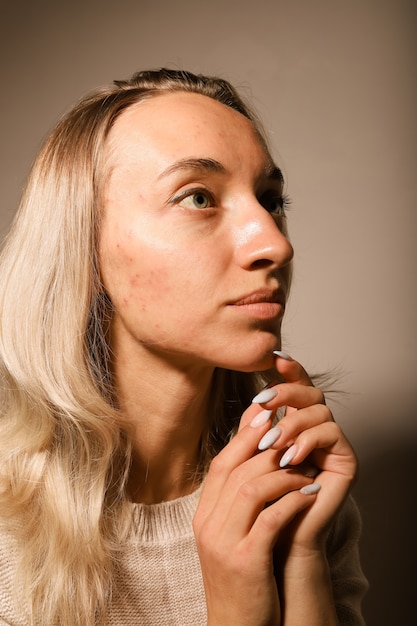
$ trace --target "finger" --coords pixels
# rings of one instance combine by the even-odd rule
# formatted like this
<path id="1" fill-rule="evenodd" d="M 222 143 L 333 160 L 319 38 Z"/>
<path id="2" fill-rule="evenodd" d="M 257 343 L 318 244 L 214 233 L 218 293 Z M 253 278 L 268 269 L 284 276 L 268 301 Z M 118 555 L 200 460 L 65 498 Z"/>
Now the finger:
<path id="1" fill-rule="evenodd" d="M 327 422 L 334 422 L 333 416 L 329 408 L 325 405 L 320 404 L 317 404 L 298 410 L 290 415 L 284 416 L 277 425 L 265 433 L 258 445 L 259 450 L 273 449 L 281 450 L 293 443 L 298 436 L 302 433 Z"/>
<path id="2" fill-rule="evenodd" d="M 299 362 L 294 360 L 288 355 L 279 351 L 275 351 L 274 353 L 277 358 L 275 364 L 278 371 L 287 383 L 291 383 L 310 387 L 314 387 L 313 383 L 306 371 Z M 295 403 L 287 402 L 285 414 L 288 415 L 294 413 L 298 408 Z M 321 401 L 324 402 L 324 396 Z"/>
<path id="3" fill-rule="evenodd" d="M 321 470 L 347 475 L 351 477 L 356 472 L 357 462 L 356 456 L 349 442 L 338 425 L 334 422 L 328 422 L 304 431 L 295 439 L 294 443 L 285 453 L 282 457 L 280 463 L 280 467 L 295 466 L 304 461 L 307 457 Z"/>
<path id="4" fill-rule="evenodd" d="M 271 392 L 269 396 L 264 391 L 254 397 L 252 402 L 261 404 L 265 408 L 275 410 L 280 407 L 287 406 L 291 406 L 298 409 L 304 408 L 316 404 L 325 404 L 325 400 L 323 392 L 319 389 L 315 387 L 303 385 L 299 383 L 281 383 L 273 387 L 268 388 Z M 271 397 L 270 401 L 261 401 L 265 398 Z M 275 395 L 272 398 L 272 391 Z"/>
<path id="5" fill-rule="evenodd" d="M 222 490 L 231 473 L 255 455 L 258 451 L 258 445 L 260 440 L 270 427 L 273 411 L 263 410 L 261 407 L 253 405 L 247 409 L 245 418 L 249 420 L 249 423 L 239 431 L 236 435 L 220 452 L 212 461 L 204 485 L 201 499 L 204 503 L 201 508 L 207 513 L 215 506 L 220 496 Z"/>
<path id="6" fill-rule="evenodd" d="M 303 384 L 301 385 L 314 386 L 309 376 L 306 371 L 299 362 L 293 359 L 288 355 L 279 351 L 275 351 L 274 354 L 276 358 L 275 363 L 276 368 L 286 382 Z"/>
<path id="7" fill-rule="evenodd" d="M 248 537 L 253 544 L 260 553 L 270 553 L 274 548 L 282 532 L 291 522 L 296 516 L 310 506 L 315 501 L 317 493 L 304 494 L 299 490 L 295 490 L 288 493 L 266 508 L 260 513 L 249 534 Z"/>
<path id="8" fill-rule="evenodd" d="M 267 505 L 274 502 L 287 494 L 312 484 L 313 479 L 302 474 L 295 470 L 286 470 L 282 469 L 258 476 L 242 483 L 237 490 L 233 498 L 225 492 L 210 520 L 218 528 L 223 527 L 223 537 L 225 541 L 235 542 L 243 538 L 250 532 L 258 517 Z M 228 514 L 223 513 L 225 507 Z"/>
<path id="9" fill-rule="evenodd" d="M 260 404 L 266 408 L 274 410 L 283 406 L 287 407 L 287 413 L 291 412 L 296 409 L 305 407 L 314 404 L 325 402 L 323 393 L 315 388 L 305 369 L 299 363 L 286 354 L 275 350 L 277 372 L 278 371 L 286 382 L 263 390 L 263 393 L 256 395 L 252 401 L 252 406 L 243 413 L 239 426 L 239 430 L 243 429 L 250 421 L 255 414 L 256 409 L 253 408 L 253 404 Z M 270 399 L 264 400 L 265 396 L 265 391 L 267 391 L 266 397 Z"/>
<path id="10" fill-rule="evenodd" d="M 270 419 L 273 420 L 275 416 L 274 407 L 263 405 L 265 404 L 260 405 L 259 403 L 253 402 L 243 413 L 240 420 L 238 431 L 239 432 L 249 425 L 255 420 L 257 416 L 261 414 L 263 410 L 270 410 L 271 414 Z M 263 421 L 262 420 L 261 416 L 259 421 Z"/>
<path id="11" fill-rule="evenodd" d="M 266 453 L 252 456 L 250 459 L 233 469 L 224 481 L 217 480 L 216 474 L 217 470 L 216 463 L 213 472 L 211 467 L 207 477 L 200 502 L 212 497 L 213 501 L 211 508 L 205 507 L 205 514 L 210 513 L 214 515 L 217 520 L 226 518 L 239 490 L 245 484 L 260 479 L 264 476 L 273 472 L 279 471 L 279 461 L 282 455 L 279 451 L 268 450 Z M 266 500 L 264 500 L 261 506 L 265 504 Z M 222 485 L 219 490 L 220 483 Z"/>

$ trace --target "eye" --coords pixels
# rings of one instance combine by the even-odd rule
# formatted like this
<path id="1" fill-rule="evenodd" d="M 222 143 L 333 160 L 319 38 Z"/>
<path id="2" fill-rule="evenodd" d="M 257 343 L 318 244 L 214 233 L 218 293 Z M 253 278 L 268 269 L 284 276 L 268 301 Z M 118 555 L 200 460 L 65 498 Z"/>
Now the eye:
<path id="1" fill-rule="evenodd" d="M 290 203 L 288 196 L 278 193 L 272 190 L 267 192 L 262 195 L 259 201 L 262 206 L 270 213 L 281 217 L 285 217 L 286 213 Z"/>
<path id="2" fill-rule="evenodd" d="M 205 209 L 213 206 L 213 200 L 211 196 L 208 192 L 201 190 L 190 190 L 175 199 L 179 206 L 190 209 Z"/>

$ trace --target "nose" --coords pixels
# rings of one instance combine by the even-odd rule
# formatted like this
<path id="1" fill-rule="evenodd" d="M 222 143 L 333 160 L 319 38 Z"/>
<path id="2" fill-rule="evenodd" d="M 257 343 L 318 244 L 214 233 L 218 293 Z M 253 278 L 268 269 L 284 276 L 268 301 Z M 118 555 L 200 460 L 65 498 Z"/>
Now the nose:
<path id="1" fill-rule="evenodd" d="M 256 210 L 246 211 L 239 223 L 235 223 L 233 231 L 233 237 L 235 252 L 235 257 L 240 266 L 249 270 L 262 267 L 276 269 L 289 265 L 294 255 L 294 250 L 286 235 L 282 223 L 285 218 L 275 216 L 264 209 L 261 205 L 257 205 Z"/>

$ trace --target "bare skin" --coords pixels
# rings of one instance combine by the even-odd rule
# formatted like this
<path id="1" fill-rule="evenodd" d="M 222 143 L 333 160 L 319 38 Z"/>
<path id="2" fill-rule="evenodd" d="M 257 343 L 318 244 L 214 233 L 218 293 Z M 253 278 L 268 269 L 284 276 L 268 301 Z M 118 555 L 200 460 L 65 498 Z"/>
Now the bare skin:
<path id="1" fill-rule="evenodd" d="M 110 135 L 109 148 L 110 175 L 106 185 L 100 251 L 102 279 L 116 310 L 112 321 L 111 342 L 114 355 L 114 373 L 120 405 L 133 433 L 136 456 L 133 497 L 147 503 L 177 497 L 190 488 L 183 478 L 195 464 L 202 431 L 207 421 L 207 401 L 214 369 L 218 367 L 251 371 L 273 366 L 272 351 L 280 346 L 280 332 L 293 249 L 282 230 L 283 217 L 281 207 L 282 183 L 275 175 L 275 167 L 249 121 L 240 114 L 205 96 L 179 92 L 148 100 L 130 108 L 118 119 Z M 250 305 L 239 305 L 242 296 L 260 291 L 272 300 Z"/>
<path id="2" fill-rule="evenodd" d="M 239 433 L 214 461 L 209 472 L 194 523 L 202 563 L 208 601 L 210 626 L 235 623 L 262 626 L 307 624 L 321 626 L 338 624 L 333 602 L 324 542 L 329 525 L 349 492 L 355 477 L 357 466 L 356 459 L 351 447 L 325 405 L 322 393 L 313 387 L 303 368 L 296 361 L 277 360 L 277 368 L 289 382 L 280 385 L 276 398 L 265 404 L 265 408 L 290 407 L 280 423 L 282 434 L 272 448 L 257 454 L 258 441 L 270 429 L 270 422 L 254 428 L 249 424 L 260 408 L 253 404 L 243 415 Z M 307 459 L 320 471 L 315 481 L 322 487 L 317 495 L 305 495 L 298 490 L 312 483 L 313 479 L 297 469 L 297 465 Z M 284 452 L 295 443 L 297 450 L 291 462 L 282 469 L 279 464 Z"/>
<path id="3" fill-rule="evenodd" d="M 252 404 L 243 415 L 239 433 L 212 462 L 193 523 L 206 593 L 209 626 L 300 626 L 333 626 L 337 624 L 324 549 L 325 533 L 348 493 L 356 472 L 356 456 L 324 403 L 323 397 L 297 362 L 273 357 L 273 351 L 280 348 L 280 333 L 293 251 L 285 233 L 281 208 L 282 183 L 271 158 L 246 117 L 204 96 L 179 92 L 161 96 L 129 108 L 116 122 L 109 139 L 110 176 L 106 186 L 100 248 L 102 280 L 115 308 L 111 329 L 114 374 L 119 404 L 134 442 L 134 462 L 129 482 L 132 500 L 149 503 L 177 498 L 193 491 L 201 437 L 208 420 L 208 400 L 215 367 L 249 372 L 276 366 L 287 382 L 279 386 L 277 396 L 264 405 Z M 281 436 L 269 449 L 259 452 L 258 443 L 271 427 L 271 421 L 255 426 L 249 424 L 262 409 L 276 410 L 280 405 L 289 407 L 280 424 Z M 299 465 L 305 460 L 316 469 L 319 494 L 305 495 L 299 490 L 315 482 Z M 283 453 L 295 443 L 294 457 L 281 467 Z"/>

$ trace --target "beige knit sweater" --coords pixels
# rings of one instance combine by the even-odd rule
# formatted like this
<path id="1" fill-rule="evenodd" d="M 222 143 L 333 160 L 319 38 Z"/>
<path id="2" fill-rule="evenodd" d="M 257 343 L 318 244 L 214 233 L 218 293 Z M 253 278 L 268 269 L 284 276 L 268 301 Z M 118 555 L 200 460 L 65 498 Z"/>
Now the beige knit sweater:
<path id="1" fill-rule="evenodd" d="M 206 622 L 205 598 L 199 562 L 191 524 L 200 494 L 201 488 L 194 493 L 177 500 L 154 505 L 132 504 L 132 521 L 129 542 L 120 568 L 116 574 L 115 587 L 108 619 L 108 626 L 204 626 Z M 365 626 L 361 615 L 361 600 L 367 588 L 367 582 L 360 567 L 357 544 L 360 532 L 360 517 L 354 502 L 350 498 L 337 520 L 328 539 L 328 554 L 336 603 L 341 626 Z M 27 626 L 21 606 L 13 606 L 14 575 L 17 556 L 17 547 L 15 541 L 0 528 L 0 625 Z"/>

